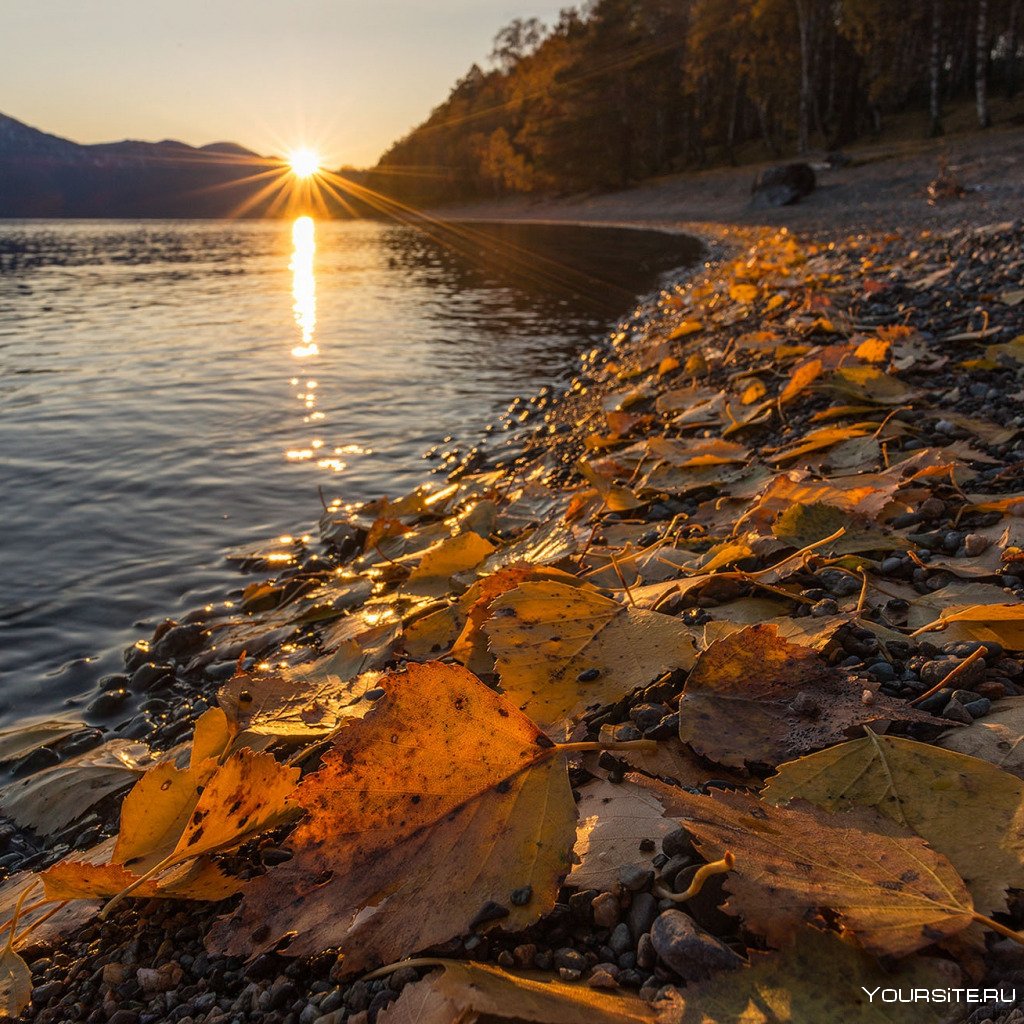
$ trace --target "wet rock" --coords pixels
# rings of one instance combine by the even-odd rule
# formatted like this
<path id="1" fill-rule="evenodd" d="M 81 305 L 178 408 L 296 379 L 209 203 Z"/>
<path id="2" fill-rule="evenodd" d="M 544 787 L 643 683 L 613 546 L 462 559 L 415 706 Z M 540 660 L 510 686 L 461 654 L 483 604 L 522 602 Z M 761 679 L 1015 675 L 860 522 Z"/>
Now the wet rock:
<path id="1" fill-rule="evenodd" d="M 734 969 L 742 966 L 743 960 L 735 952 L 698 926 L 692 918 L 679 910 L 667 910 L 660 914 L 651 930 L 651 940 L 655 951 L 662 962 L 681 977 L 688 981 L 703 980 L 718 971 Z"/>
<path id="2" fill-rule="evenodd" d="M 134 692 L 148 692 L 161 688 L 173 680 L 173 669 L 171 665 L 164 663 L 160 664 L 148 661 L 138 667 L 132 675 L 129 688 Z"/>
<path id="3" fill-rule="evenodd" d="M 694 853 L 691 836 L 685 829 L 679 828 L 667 834 L 662 840 L 662 850 L 670 858 L 676 856 L 692 857 Z"/>

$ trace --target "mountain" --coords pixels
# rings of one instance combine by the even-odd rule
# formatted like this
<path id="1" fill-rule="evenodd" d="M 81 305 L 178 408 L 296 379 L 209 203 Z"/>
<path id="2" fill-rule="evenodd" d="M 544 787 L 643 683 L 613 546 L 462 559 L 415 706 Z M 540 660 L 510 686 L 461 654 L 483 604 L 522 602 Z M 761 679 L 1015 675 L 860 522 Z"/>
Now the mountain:
<path id="1" fill-rule="evenodd" d="M 269 179 L 246 180 L 284 162 L 256 154 L 234 143 L 220 142 L 197 148 L 172 139 L 154 143 L 132 140 L 106 144 L 82 145 L 39 130 L 0 113 L 0 217 L 138 217 L 209 218 L 237 215 L 242 208 L 246 217 L 268 216 L 271 198 L 258 196 Z"/>

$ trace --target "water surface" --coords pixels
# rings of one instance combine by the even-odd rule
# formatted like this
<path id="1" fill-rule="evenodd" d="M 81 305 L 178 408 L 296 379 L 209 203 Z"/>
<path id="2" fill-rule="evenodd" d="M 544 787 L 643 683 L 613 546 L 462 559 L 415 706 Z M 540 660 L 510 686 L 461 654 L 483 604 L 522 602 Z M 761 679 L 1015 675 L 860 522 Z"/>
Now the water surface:
<path id="1" fill-rule="evenodd" d="M 350 501 L 407 490 L 425 477 L 424 449 L 447 437 L 472 441 L 512 397 L 568 381 L 578 353 L 600 339 L 665 272 L 693 260 L 695 244 L 682 236 L 592 228 L 478 225 L 438 239 L 413 228 L 366 222 L 313 222 L 0 222 L 0 566 L 0 723 L 85 704 L 101 675 L 121 669 L 121 650 L 165 618 L 219 600 L 241 583 L 224 552 L 311 528 L 320 509 L 318 491 Z"/>

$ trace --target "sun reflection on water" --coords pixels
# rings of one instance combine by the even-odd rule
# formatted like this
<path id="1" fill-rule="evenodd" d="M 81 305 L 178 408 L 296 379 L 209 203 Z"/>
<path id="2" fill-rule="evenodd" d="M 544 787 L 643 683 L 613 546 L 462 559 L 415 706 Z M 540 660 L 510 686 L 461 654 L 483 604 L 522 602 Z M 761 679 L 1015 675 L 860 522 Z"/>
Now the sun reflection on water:
<path id="1" fill-rule="evenodd" d="M 316 246 L 314 220 L 308 216 L 300 216 L 294 221 L 292 231 L 293 250 L 290 265 L 292 275 L 293 313 L 300 332 L 301 343 L 293 348 L 292 353 L 296 358 L 306 358 L 317 355 L 319 351 L 314 339 L 316 324 L 316 289 L 314 265 Z"/>

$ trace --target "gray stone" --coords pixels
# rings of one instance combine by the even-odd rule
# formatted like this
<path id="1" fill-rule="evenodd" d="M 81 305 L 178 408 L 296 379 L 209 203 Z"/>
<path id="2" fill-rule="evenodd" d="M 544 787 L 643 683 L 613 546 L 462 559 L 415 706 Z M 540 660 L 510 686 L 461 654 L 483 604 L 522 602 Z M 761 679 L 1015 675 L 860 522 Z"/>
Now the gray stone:
<path id="1" fill-rule="evenodd" d="M 651 929 L 651 941 L 658 956 L 664 964 L 684 979 L 694 981 L 707 979 L 713 972 L 737 968 L 743 964 L 743 960 L 735 952 L 698 926 L 692 918 L 679 910 L 668 910 L 660 914 Z"/>

